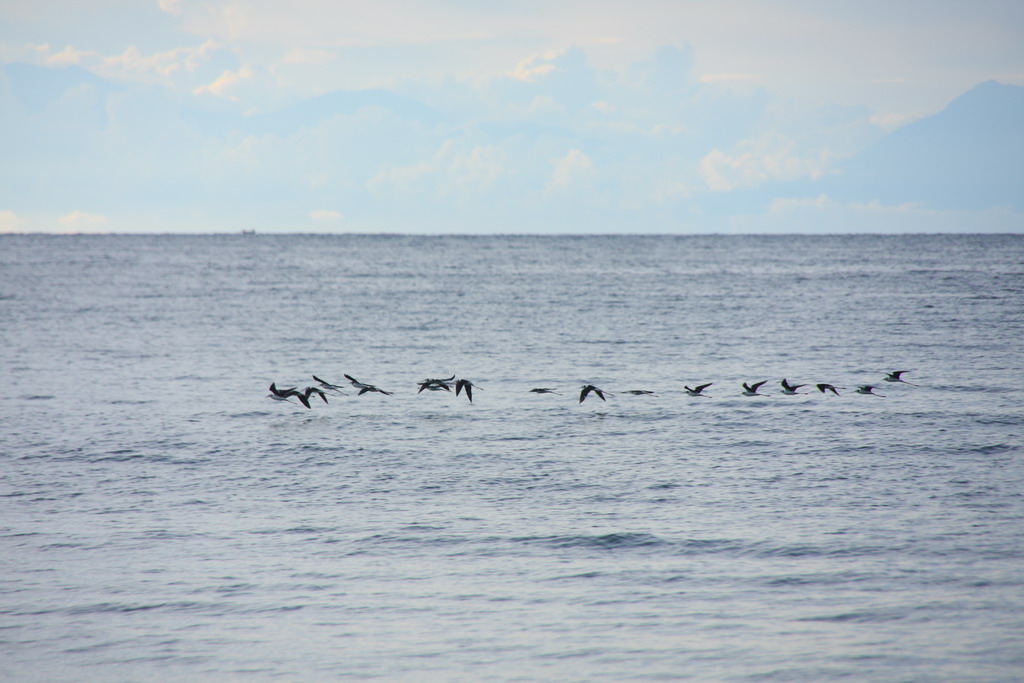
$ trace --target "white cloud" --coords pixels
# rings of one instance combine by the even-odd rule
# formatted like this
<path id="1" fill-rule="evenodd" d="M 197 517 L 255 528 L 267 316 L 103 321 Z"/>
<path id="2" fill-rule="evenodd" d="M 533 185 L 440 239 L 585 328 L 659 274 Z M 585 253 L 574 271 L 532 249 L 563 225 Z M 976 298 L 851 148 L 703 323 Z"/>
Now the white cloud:
<path id="1" fill-rule="evenodd" d="M 921 117 L 916 115 L 891 113 L 889 114 L 879 114 L 871 116 L 869 120 L 873 125 L 878 126 L 882 131 L 890 132 L 912 122 Z"/>
<path id="2" fill-rule="evenodd" d="M 335 222 L 339 221 L 344 217 L 341 213 L 335 210 L 317 210 L 312 212 L 308 215 L 312 220 L 320 222 Z"/>
<path id="3" fill-rule="evenodd" d="M 454 140 L 446 139 L 431 159 L 404 166 L 389 165 L 374 176 L 368 181 L 367 186 L 371 191 L 392 190 L 406 193 L 419 189 L 420 185 L 431 175 L 437 172 L 453 149 L 455 144 Z"/>
<path id="4" fill-rule="evenodd" d="M 76 210 L 59 218 L 58 222 L 64 232 L 87 232 L 98 231 L 109 222 L 106 216 L 97 214 L 92 214 Z"/>
<path id="5" fill-rule="evenodd" d="M 161 10 L 169 14 L 175 15 L 177 16 L 182 14 L 182 0 L 159 0 L 159 6 Z"/>
<path id="6" fill-rule="evenodd" d="M 545 188 L 545 192 L 549 194 L 564 191 L 575 185 L 579 184 L 592 175 L 594 165 L 592 160 L 585 153 L 578 149 L 571 149 L 565 156 L 553 161 L 553 168 L 551 177 Z"/>
<path id="7" fill-rule="evenodd" d="M 95 52 L 79 50 L 68 44 L 61 52 L 47 56 L 46 60 L 46 64 L 52 66 L 59 67 L 79 64 L 88 58 L 97 55 Z"/>
<path id="8" fill-rule="evenodd" d="M 887 205 L 876 199 L 866 202 L 843 202 L 822 194 L 815 197 L 775 199 L 763 214 L 734 216 L 729 221 L 729 230 L 736 232 L 846 233 L 940 233 L 963 232 L 1017 232 L 1024 228 L 1024 214 L 997 207 L 981 211 L 936 210 L 917 203 Z"/>
<path id="9" fill-rule="evenodd" d="M 714 191 L 722 192 L 755 187 L 769 181 L 791 181 L 803 178 L 818 178 L 826 171 L 829 159 L 828 150 L 820 150 L 814 156 L 802 156 L 798 153 L 796 141 L 777 132 L 769 132 L 754 140 L 743 140 L 728 153 L 715 148 L 700 161 L 700 171 L 708 188 Z"/>
<path id="10" fill-rule="evenodd" d="M 22 229 L 23 223 L 22 219 L 13 212 L 11 211 L 4 210 L 0 212 L 0 233 L 7 233 L 18 232 Z"/>
<path id="11" fill-rule="evenodd" d="M 243 82 L 253 79 L 253 71 L 248 67 L 243 67 L 236 71 L 226 70 L 216 79 L 212 82 L 197 88 L 192 93 L 198 96 L 208 94 L 234 101 L 239 99 L 236 95 L 232 94 Z"/>
<path id="12" fill-rule="evenodd" d="M 507 73 L 508 76 L 519 81 L 532 82 L 556 70 L 557 66 L 552 62 L 562 54 L 561 51 L 557 51 L 548 53 L 542 56 L 533 56 L 519 62 L 513 70 Z"/>

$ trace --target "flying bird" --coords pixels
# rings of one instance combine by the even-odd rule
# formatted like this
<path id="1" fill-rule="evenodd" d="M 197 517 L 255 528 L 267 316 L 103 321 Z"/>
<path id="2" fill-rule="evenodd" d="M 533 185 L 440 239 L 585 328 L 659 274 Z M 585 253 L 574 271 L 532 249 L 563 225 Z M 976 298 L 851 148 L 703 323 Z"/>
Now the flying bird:
<path id="1" fill-rule="evenodd" d="M 696 397 L 706 397 L 702 394 L 703 390 L 712 385 L 714 383 L 705 383 L 707 384 L 700 385 L 694 388 L 684 385 L 684 388 L 688 394 L 688 395 Z"/>
<path id="2" fill-rule="evenodd" d="M 471 381 L 464 379 L 459 379 L 456 383 L 456 397 L 464 389 L 468 399 L 471 403 L 473 402 L 472 395 L 472 389 L 476 386 Z"/>
<path id="3" fill-rule="evenodd" d="M 419 389 L 417 393 L 420 393 L 424 390 L 437 391 L 442 390 L 451 391 L 451 387 L 446 380 L 434 379 L 428 379 L 419 383 Z"/>
<path id="4" fill-rule="evenodd" d="M 883 395 L 874 393 L 875 386 L 870 385 L 863 385 L 858 387 L 855 391 L 860 394 L 872 395 L 877 396 L 885 396 Z"/>
<path id="5" fill-rule="evenodd" d="M 324 391 L 318 388 L 310 386 L 305 387 L 304 395 L 308 402 L 308 400 L 312 394 L 318 394 L 325 404 L 329 403 L 328 402 L 326 395 Z"/>
<path id="6" fill-rule="evenodd" d="M 603 390 L 591 384 L 583 385 L 580 395 L 579 403 L 582 403 L 591 392 L 595 393 L 602 401 L 606 400 Z"/>
<path id="7" fill-rule="evenodd" d="M 799 384 L 801 385 L 790 385 L 787 380 L 788 379 L 782 378 L 781 384 L 783 388 L 782 393 L 788 395 L 797 395 L 797 389 L 807 385 Z"/>
<path id="8" fill-rule="evenodd" d="M 838 395 L 837 387 L 831 384 L 825 383 L 819 383 L 815 385 L 821 393 L 825 393 L 830 390 L 833 394 Z"/>
<path id="9" fill-rule="evenodd" d="M 285 401 L 289 402 L 290 397 L 295 396 L 308 410 L 310 406 L 307 395 L 299 392 L 294 388 L 278 389 L 275 382 L 269 386 L 270 393 L 269 397 L 275 400 Z"/>
<path id="10" fill-rule="evenodd" d="M 653 391 L 649 390 L 642 390 L 636 389 L 634 390 L 627 390 L 621 393 L 625 393 L 635 395 L 655 395 Z"/>
<path id="11" fill-rule="evenodd" d="M 901 370 L 896 370 L 888 373 L 886 377 L 883 378 L 883 381 L 904 383 L 913 386 L 917 386 L 901 378 L 902 375 L 911 371 Z"/>
<path id="12" fill-rule="evenodd" d="M 761 395 L 757 393 L 759 388 L 767 382 L 767 379 L 750 385 L 743 383 L 742 385 L 744 389 L 743 395 L 748 396 L 756 396 Z"/>
<path id="13" fill-rule="evenodd" d="M 357 395 L 362 395 L 368 392 L 374 392 L 386 395 L 391 395 L 392 393 L 383 390 L 373 385 L 363 383 L 344 373 L 344 377 L 349 380 L 352 385 L 360 390 Z"/>
<path id="14" fill-rule="evenodd" d="M 562 395 L 558 392 L 557 392 L 550 388 L 534 388 L 530 390 L 530 393 L 543 394 L 551 394 Z"/>
<path id="15" fill-rule="evenodd" d="M 315 375 L 311 377 L 325 389 L 344 395 L 349 395 L 342 391 L 342 387 L 329 382 L 320 378 Z"/>

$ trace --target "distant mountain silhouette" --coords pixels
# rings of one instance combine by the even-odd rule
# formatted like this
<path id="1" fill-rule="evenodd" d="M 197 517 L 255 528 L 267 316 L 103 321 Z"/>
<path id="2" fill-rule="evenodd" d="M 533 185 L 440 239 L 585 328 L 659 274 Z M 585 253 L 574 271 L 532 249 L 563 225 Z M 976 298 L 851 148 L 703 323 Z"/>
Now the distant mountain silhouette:
<path id="1" fill-rule="evenodd" d="M 847 201 L 879 201 L 886 206 L 917 202 L 934 209 L 977 210 L 997 206 L 1008 206 L 1024 211 L 1024 88 L 989 81 L 980 84 L 951 102 L 943 111 L 900 128 L 840 166 L 839 173 L 814 184 L 817 193 L 824 192 L 832 198 Z"/>

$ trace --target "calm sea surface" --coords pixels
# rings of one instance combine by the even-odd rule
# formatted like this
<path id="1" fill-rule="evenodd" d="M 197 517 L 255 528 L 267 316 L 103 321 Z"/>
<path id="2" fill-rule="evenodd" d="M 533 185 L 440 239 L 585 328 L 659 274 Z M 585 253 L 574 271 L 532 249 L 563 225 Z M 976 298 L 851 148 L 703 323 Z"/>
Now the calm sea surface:
<path id="1" fill-rule="evenodd" d="M 1020 681 L 1024 663 L 1024 236 L 792 237 L 472 237 L 238 236 L 0 236 L 0 678 L 13 681 L 382 680 Z M 313 397 L 312 408 L 268 399 L 268 386 L 313 386 L 312 375 L 345 385 L 344 373 L 394 393 Z M 446 391 L 416 393 L 418 380 L 454 375 L 475 382 L 474 403 Z M 839 385 L 841 395 L 779 393 L 782 380 Z M 912 385 L 881 382 L 887 370 L 905 370 Z M 741 382 L 762 381 L 764 397 L 742 396 Z M 578 403 L 585 382 L 610 393 Z M 689 397 L 682 387 L 709 382 L 706 398 Z M 860 384 L 876 384 L 881 397 L 853 393 Z"/>

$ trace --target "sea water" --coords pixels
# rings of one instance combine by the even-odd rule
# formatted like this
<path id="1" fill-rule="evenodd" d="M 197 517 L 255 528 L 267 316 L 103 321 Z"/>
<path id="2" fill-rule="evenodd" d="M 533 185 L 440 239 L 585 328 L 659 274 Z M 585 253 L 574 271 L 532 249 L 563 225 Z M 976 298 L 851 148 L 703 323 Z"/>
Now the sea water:
<path id="1" fill-rule="evenodd" d="M 1024 236 L 996 236 L 85 236 L 0 236 L 0 677 L 17 681 L 260 680 L 432 680 L 1017 681 L 1024 665 Z M 313 395 L 310 407 L 268 399 L 268 387 L 316 386 L 311 375 L 349 387 L 345 374 L 390 392 Z M 474 395 L 419 390 L 419 380 L 455 376 L 475 383 Z M 762 396 L 744 396 L 741 384 L 763 381 Z M 880 381 L 891 370 L 906 370 L 907 384 Z M 796 396 L 781 395 L 782 378 L 804 386 Z M 710 382 L 705 398 L 690 397 L 683 388 Z M 579 403 L 584 383 L 607 392 Z M 835 396 L 813 388 L 824 381 L 842 387 Z M 854 393 L 868 383 L 883 397 Z"/>

